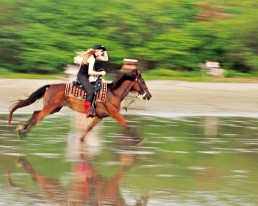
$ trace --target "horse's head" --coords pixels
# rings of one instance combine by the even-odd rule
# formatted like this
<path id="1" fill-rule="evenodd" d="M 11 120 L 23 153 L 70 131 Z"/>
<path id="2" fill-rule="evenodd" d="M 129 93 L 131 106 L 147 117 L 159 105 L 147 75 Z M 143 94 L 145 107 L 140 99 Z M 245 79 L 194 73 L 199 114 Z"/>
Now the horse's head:
<path id="1" fill-rule="evenodd" d="M 147 86 L 139 70 L 137 69 L 135 69 L 133 70 L 121 73 L 118 75 L 117 79 L 112 82 L 112 84 L 110 84 L 109 88 L 114 91 L 118 89 L 120 89 L 125 92 L 127 92 L 126 94 L 126 96 L 129 91 L 134 91 L 141 95 L 143 95 L 143 99 L 145 99 L 149 100 L 152 96 L 149 91 Z M 119 92 L 117 93 L 121 95 L 121 92 Z M 124 82 L 126 84 L 123 86 Z"/>
<path id="2" fill-rule="evenodd" d="M 152 96 L 142 76 L 140 71 L 137 69 L 133 71 L 135 74 L 135 82 L 131 89 L 131 91 L 135 91 L 141 95 L 145 95 L 143 97 L 143 99 L 145 99 L 149 100 Z"/>

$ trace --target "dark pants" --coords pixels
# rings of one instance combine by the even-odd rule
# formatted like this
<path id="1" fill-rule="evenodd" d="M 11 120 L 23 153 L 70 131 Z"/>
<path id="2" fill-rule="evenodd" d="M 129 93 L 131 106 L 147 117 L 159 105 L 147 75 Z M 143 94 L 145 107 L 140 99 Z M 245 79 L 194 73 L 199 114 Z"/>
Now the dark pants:
<path id="1" fill-rule="evenodd" d="M 86 91 L 87 95 L 86 93 L 86 101 L 90 101 L 91 102 L 93 98 L 94 94 L 93 85 L 89 82 L 88 77 L 84 74 L 82 74 L 78 73 L 77 78 L 81 83 Z"/>

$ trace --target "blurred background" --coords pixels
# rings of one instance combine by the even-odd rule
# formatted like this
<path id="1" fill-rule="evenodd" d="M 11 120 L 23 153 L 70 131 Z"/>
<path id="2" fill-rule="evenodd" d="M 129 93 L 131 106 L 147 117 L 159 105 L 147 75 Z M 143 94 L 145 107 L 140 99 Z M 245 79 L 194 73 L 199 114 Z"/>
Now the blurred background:
<path id="1" fill-rule="evenodd" d="M 16 72 L 23 73 L 57 74 L 63 72 L 65 65 L 73 63 L 73 58 L 76 51 L 86 50 L 96 44 L 103 44 L 108 48 L 111 66 L 106 70 L 111 70 L 121 63 L 123 58 L 135 58 L 139 60 L 143 70 L 151 71 L 153 75 L 173 76 L 173 72 L 183 71 L 190 75 L 199 75 L 200 68 L 199 64 L 209 60 L 220 62 L 221 67 L 229 72 L 225 76 L 243 75 L 252 76 L 256 74 L 258 69 L 258 24 L 256 16 L 257 10 L 257 1 L 248 0 L 244 1 L 234 1 L 212 0 L 203 1 L 195 0 L 145 0 L 139 1 L 133 0 L 129 1 L 115 0 L 106 1 L 102 0 L 95 1 L 87 0 L 60 1 L 46 0 L 1 0 L 0 20 L 1 24 L 0 39 L 1 43 L 0 54 L 0 73 Z"/>
<path id="2" fill-rule="evenodd" d="M 258 193 L 258 114 L 258 27 L 257 14 L 258 2 L 251 0 L 240 1 L 208 0 L 204 1 L 194 0 L 108 0 L 0 0 L 0 95 L 0 205 L 75 205 L 75 203 L 86 205 L 130 205 L 156 206 L 165 205 L 205 205 L 258 205 L 257 197 Z M 25 140 L 21 141 L 15 131 L 16 126 L 24 123 L 30 118 L 32 111 L 41 109 L 41 102 L 20 110 L 14 117 L 12 126 L 7 126 L 6 114 L 10 105 L 18 98 L 24 98 L 43 85 L 73 80 L 61 78 L 69 64 L 74 66 L 75 51 L 84 51 L 96 44 L 103 44 L 108 48 L 109 60 L 103 66 L 109 75 L 119 69 L 124 58 L 137 59 L 149 89 L 153 97 L 150 101 L 138 101 L 132 104 L 127 113 L 122 109 L 121 113 L 143 141 L 139 146 L 127 147 L 123 141 L 128 142 L 128 135 L 123 134 L 118 124 L 111 118 L 104 119 L 97 129 L 89 135 L 86 145 L 79 145 L 79 127 L 85 123 L 85 115 L 66 109 L 57 114 L 49 116 L 36 126 Z M 166 81 L 168 80 L 191 80 L 189 81 Z M 124 104 L 129 105 L 133 97 Z M 239 83 L 240 79 L 249 83 Z"/>

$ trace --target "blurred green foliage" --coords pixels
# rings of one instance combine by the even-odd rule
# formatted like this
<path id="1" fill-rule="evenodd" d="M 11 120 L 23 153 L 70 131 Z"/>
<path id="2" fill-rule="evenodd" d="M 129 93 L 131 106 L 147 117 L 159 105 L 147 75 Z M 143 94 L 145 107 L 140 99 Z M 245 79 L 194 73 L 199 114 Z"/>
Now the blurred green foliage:
<path id="1" fill-rule="evenodd" d="M 74 51 L 86 50 L 94 44 L 103 44 L 107 47 L 109 52 L 110 62 L 120 64 L 123 58 L 135 58 L 139 60 L 143 69 L 153 69 L 164 68 L 172 70 L 200 70 L 198 64 L 208 60 L 220 61 L 223 68 L 250 73 L 258 72 L 258 24 L 256 16 L 257 2 L 252 0 L 236 1 L 208 0 L 201 4 L 199 0 L 145 0 L 139 1 L 133 0 L 129 1 L 115 0 L 106 1 L 102 0 L 97 1 L 87 0 L 60 1 L 46 0 L 1 0 L 0 17 L 1 26 L 0 37 L 0 67 L 16 72 L 49 74 L 50 73 L 62 73 L 65 65 L 73 63 Z"/>

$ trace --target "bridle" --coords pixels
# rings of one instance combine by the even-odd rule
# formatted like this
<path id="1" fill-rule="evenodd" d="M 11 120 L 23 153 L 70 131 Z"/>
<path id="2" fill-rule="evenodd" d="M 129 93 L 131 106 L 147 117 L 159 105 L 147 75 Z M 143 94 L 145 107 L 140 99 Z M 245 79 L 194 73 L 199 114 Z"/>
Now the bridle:
<path id="1" fill-rule="evenodd" d="M 139 80 L 139 76 L 137 75 L 135 79 L 131 84 L 129 88 L 130 89 L 126 89 L 127 92 L 130 92 L 131 89 L 134 85 L 136 82 L 139 86 L 140 90 L 140 93 L 139 93 L 137 93 L 137 95 L 133 98 L 131 102 L 128 103 L 130 104 L 126 104 L 128 105 L 123 108 L 127 111 L 129 106 L 135 101 L 138 99 L 141 94 L 139 94 L 142 93 L 143 93 L 142 95 L 144 96 L 145 95 L 145 91 L 141 84 L 141 82 Z"/>
<path id="2" fill-rule="evenodd" d="M 136 82 L 138 84 L 140 89 L 140 93 L 144 93 L 145 91 L 141 84 L 140 80 L 139 82 L 139 77 L 140 76 L 136 75 L 135 79 L 130 85 L 128 88 L 124 88 L 123 86 L 123 90 L 127 93 L 130 92 L 131 89 L 134 85 Z"/>
<path id="3" fill-rule="evenodd" d="M 144 93 L 145 91 L 143 87 L 142 86 L 141 82 L 139 82 L 139 76 L 137 75 L 135 79 L 135 82 L 133 83 L 138 83 L 140 89 L 140 93 Z M 141 79 L 141 76 L 140 77 Z"/>

